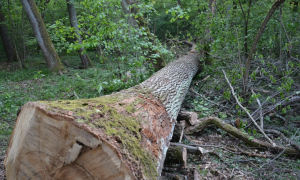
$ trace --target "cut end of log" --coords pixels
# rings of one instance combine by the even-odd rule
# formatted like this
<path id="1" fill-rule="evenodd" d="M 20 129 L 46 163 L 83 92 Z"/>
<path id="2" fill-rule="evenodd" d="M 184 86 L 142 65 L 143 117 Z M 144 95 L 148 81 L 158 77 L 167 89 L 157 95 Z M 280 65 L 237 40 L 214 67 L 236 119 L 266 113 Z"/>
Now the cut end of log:
<path id="1" fill-rule="evenodd" d="M 85 128 L 79 128 L 76 124 L 72 123 L 72 118 L 64 116 L 50 116 L 35 106 L 26 105 L 22 110 L 19 116 L 11 138 L 5 162 L 6 173 L 7 179 L 45 179 L 45 178 L 66 180 L 79 179 L 107 179 L 116 180 L 114 179 L 124 180 L 135 179 L 127 165 L 123 162 L 121 157 L 112 146 L 96 137 Z"/>
<path id="2" fill-rule="evenodd" d="M 189 124 L 193 126 L 197 122 L 198 118 L 198 117 L 197 113 L 183 110 L 181 110 L 178 115 L 177 119 L 180 120 L 186 120 Z"/>

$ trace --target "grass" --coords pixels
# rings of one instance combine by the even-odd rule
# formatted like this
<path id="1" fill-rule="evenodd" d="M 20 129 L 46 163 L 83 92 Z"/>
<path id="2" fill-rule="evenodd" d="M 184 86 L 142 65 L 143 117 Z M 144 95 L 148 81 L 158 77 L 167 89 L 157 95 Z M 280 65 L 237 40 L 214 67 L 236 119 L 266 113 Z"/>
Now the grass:
<path id="1" fill-rule="evenodd" d="M 60 56 L 64 64 L 67 71 L 62 75 L 53 73 L 48 70 L 44 61 L 41 55 L 34 56 L 25 61 L 28 68 L 22 70 L 15 68 L 16 64 L 9 65 L 0 60 L 0 145 L 0 156 L 4 155 L 7 145 L 9 137 L 13 129 L 17 114 L 18 109 L 24 104 L 31 101 L 43 101 L 66 100 L 76 99 L 78 97 L 81 99 L 87 99 L 97 97 L 127 88 L 135 85 L 147 78 L 147 74 L 142 74 L 134 73 L 131 78 L 126 77 L 125 72 L 132 70 L 125 64 L 113 62 L 113 60 L 105 64 L 98 62 L 94 52 L 90 52 L 89 54 L 95 65 L 94 67 L 87 69 L 79 69 L 80 61 L 78 54 L 75 53 L 67 56 Z"/>

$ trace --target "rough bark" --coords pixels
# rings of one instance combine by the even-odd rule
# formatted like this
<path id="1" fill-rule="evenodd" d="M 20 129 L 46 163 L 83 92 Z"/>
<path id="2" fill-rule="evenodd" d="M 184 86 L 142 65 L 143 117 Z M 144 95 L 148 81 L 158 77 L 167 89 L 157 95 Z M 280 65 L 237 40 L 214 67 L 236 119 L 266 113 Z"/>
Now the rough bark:
<path id="1" fill-rule="evenodd" d="M 76 12 L 74 4 L 74 0 L 65 0 L 67 1 L 67 5 L 69 14 L 70 22 L 71 26 L 74 28 L 75 36 L 76 41 L 80 44 L 82 44 L 82 40 L 79 29 L 78 24 Z M 78 50 L 78 52 L 82 63 L 82 67 L 85 68 L 86 68 L 92 65 L 92 62 L 89 57 L 85 51 L 84 47 L 83 47 Z"/>
<path id="2" fill-rule="evenodd" d="M 190 125 L 194 125 L 197 120 L 198 120 L 198 116 L 197 113 L 183 110 L 181 110 L 178 115 L 177 119 L 179 120 L 183 120 L 187 121 Z"/>
<path id="3" fill-rule="evenodd" d="M 28 103 L 24 105 L 18 117 L 8 146 L 6 159 L 4 163 L 8 180 L 13 179 L 75 179 L 103 179 L 107 180 L 124 179 L 159 179 L 170 140 L 172 136 L 177 116 L 182 102 L 188 90 L 191 81 L 199 68 L 198 54 L 190 53 L 172 62 L 145 81 L 138 85 L 126 90 L 97 98 L 91 99 Z"/>
<path id="4" fill-rule="evenodd" d="M 260 39 L 260 38 L 264 31 L 267 25 L 267 24 L 275 11 L 280 7 L 280 5 L 284 3 L 286 1 L 284 0 L 277 0 L 272 6 L 265 18 L 260 27 L 252 44 L 245 67 L 244 80 L 246 88 L 249 89 L 247 88 L 249 72 L 250 68 L 250 64 L 252 60 L 252 55 L 255 53 L 257 45 Z"/>
<path id="5" fill-rule="evenodd" d="M 20 0 L 23 7 L 33 29 L 36 38 L 39 45 L 41 49 L 48 68 L 53 71 L 59 71 L 64 70 L 64 68 L 56 51 L 44 24 L 43 20 L 35 3 L 34 0 Z"/>
<path id="6" fill-rule="evenodd" d="M 14 50 L 12 41 L 11 41 L 7 26 L 6 27 L 6 22 L 4 12 L 3 14 L 1 3 L 0 5 L 0 33 L 2 41 L 6 55 L 7 58 L 7 62 L 17 62 L 17 58 L 15 50 Z"/>
<path id="7" fill-rule="evenodd" d="M 139 15 L 139 10 L 138 8 L 134 6 L 137 2 L 136 0 L 122 0 L 121 3 L 123 11 L 128 15 L 128 21 L 130 25 L 136 28 L 140 28 L 145 30 L 146 34 L 145 36 L 149 39 L 150 42 L 155 43 L 155 36 L 151 33 L 147 23 L 142 15 Z M 165 62 L 163 58 L 160 56 L 155 58 L 151 58 L 151 55 L 159 55 L 159 52 L 156 50 L 151 49 L 151 46 L 146 56 L 147 57 L 151 59 L 150 62 L 153 66 L 156 71 L 157 71 L 164 67 L 165 66 Z"/>

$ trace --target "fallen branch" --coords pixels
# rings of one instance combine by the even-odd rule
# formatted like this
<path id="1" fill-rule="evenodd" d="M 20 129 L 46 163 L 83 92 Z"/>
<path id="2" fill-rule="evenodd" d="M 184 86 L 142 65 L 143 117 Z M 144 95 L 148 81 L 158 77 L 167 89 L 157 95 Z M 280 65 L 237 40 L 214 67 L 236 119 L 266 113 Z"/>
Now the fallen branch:
<path id="1" fill-rule="evenodd" d="M 239 149 L 240 150 L 229 147 L 226 147 L 227 149 L 237 153 L 240 154 L 252 157 L 268 158 L 272 158 L 276 157 L 274 155 L 270 155 L 260 154 L 250 152 Z"/>
<path id="2" fill-rule="evenodd" d="M 185 129 L 185 134 L 192 134 L 200 131 L 212 124 L 214 124 L 215 125 L 221 129 L 243 141 L 249 145 L 253 147 L 260 147 L 267 148 L 274 152 L 282 152 L 285 148 L 285 152 L 287 155 L 300 157 L 300 154 L 298 150 L 293 147 L 274 146 L 268 142 L 266 142 L 256 139 L 249 135 L 239 130 L 231 125 L 224 122 L 218 118 L 216 117 L 206 117 L 199 119 L 194 126 L 191 126 Z"/>
<path id="3" fill-rule="evenodd" d="M 293 96 L 296 95 L 296 91 L 295 93 L 289 96 L 283 100 L 277 103 L 267 110 L 264 111 L 263 115 L 267 114 L 268 113 L 269 113 L 275 109 L 276 109 L 277 106 L 287 106 L 293 103 L 298 102 L 300 101 L 300 96 Z M 256 121 L 259 117 L 254 120 Z"/>
<path id="4" fill-rule="evenodd" d="M 178 147 L 182 147 L 186 148 L 186 150 L 190 153 L 199 153 L 204 154 L 210 152 L 200 147 L 197 147 L 183 144 L 177 143 L 172 143 L 171 141 L 170 145 L 171 147 L 173 146 Z"/>
<path id="5" fill-rule="evenodd" d="M 256 97 L 257 103 L 258 103 L 260 112 L 260 123 L 262 130 L 263 128 L 263 119 L 262 106 L 260 102 L 259 98 Z M 252 88 L 251 91 L 255 96 L 257 95 L 256 94 L 253 90 Z"/>
<path id="6" fill-rule="evenodd" d="M 255 125 L 264 136 L 271 144 L 272 146 L 276 146 L 276 144 L 272 142 L 272 140 L 265 134 L 263 130 L 256 122 L 250 114 L 245 107 L 242 106 L 235 94 L 233 87 L 232 88 L 231 84 L 228 79 L 224 70 L 222 70 L 223 73 L 227 82 L 230 87 L 232 94 L 234 97 L 237 103 L 245 112 Z"/>
<path id="7" fill-rule="evenodd" d="M 287 138 L 284 134 L 276 130 L 270 129 L 265 129 L 265 131 L 266 133 L 275 134 L 275 135 L 280 137 L 285 143 L 289 144 L 294 147 L 294 148 L 298 150 L 299 153 L 300 151 L 300 145 L 294 142 L 292 142 L 292 139 Z"/>
<path id="8" fill-rule="evenodd" d="M 270 113 L 269 115 L 270 119 L 271 117 L 275 117 L 280 119 L 284 122 L 288 121 L 284 118 L 284 117 L 279 115 L 275 113 Z"/>

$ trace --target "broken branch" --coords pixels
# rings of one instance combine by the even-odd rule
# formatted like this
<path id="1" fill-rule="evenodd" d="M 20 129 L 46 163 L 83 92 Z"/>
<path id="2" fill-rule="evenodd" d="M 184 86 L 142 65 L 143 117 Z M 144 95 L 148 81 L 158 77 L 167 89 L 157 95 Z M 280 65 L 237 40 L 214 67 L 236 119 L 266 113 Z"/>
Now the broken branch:
<path id="1" fill-rule="evenodd" d="M 255 125 L 259 130 L 271 144 L 271 145 L 275 147 L 276 145 L 264 132 L 263 130 L 256 122 L 250 114 L 245 107 L 242 106 L 235 94 L 233 87 L 232 88 L 231 84 L 228 79 L 224 70 L 222 70 L 223 73 L 227 82 L 230 87 L 232 94 L 234 97 L 237 103 L 245 112 Z"/>

